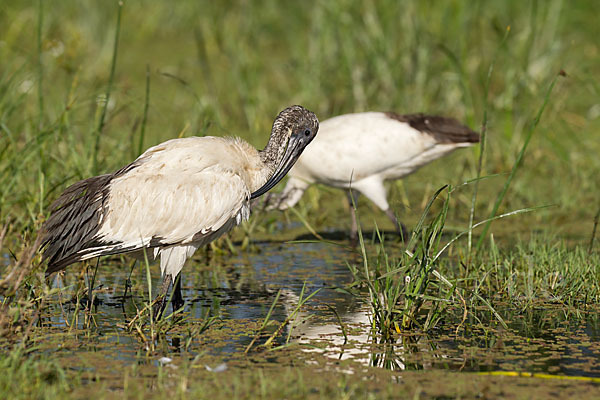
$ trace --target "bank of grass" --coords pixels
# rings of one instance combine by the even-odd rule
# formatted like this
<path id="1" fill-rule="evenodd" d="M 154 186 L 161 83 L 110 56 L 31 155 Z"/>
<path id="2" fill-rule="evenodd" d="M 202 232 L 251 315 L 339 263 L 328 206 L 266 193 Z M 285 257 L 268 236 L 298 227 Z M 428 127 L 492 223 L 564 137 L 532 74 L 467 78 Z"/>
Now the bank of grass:
<path id="1" fill-rule="evenodd" d="M 487 136 L 481 175 L 498 175 L 480 182 L 473 222 L 487 218 L 511 168 L 520 166 L 496 213 L 551 204 L 555 206 L 493 222 L 478 254 L 464 241 L 457 241 L 434 267 L 452 284 L 452 291 L 440 292 L 447 284 L 429 287 L 426 300 L 449 299 L 469 312 L 473 321 L 483 320 L 481 304 L 488 314 L 500 303 L 526 308 L 534 304 L 553 303 L 575 311 L 600 303 L 598 243 L 591 240 L 600 191 L 596 175 L 600 168 L 600 94 L 596 14 L 594 1 L 500 2 L 345 1 L 311 2 L 179 2 L 175 5 L 132 0 L 124 2 L 118 33 L 119 11 L 118 2 L 79 3 L 6 0 L 0 12 L 0 271 L 2 294 L 0 317 L 2 336 L 11 344 L 1 367 L 15 373 L 2 376 L 3 392 L 16 396 L 46 398 L 88 389 L 70 373 L 67 385 L 63 367 L 31 355 L 30 340 L 21 336 L 43 311 L 45 300 L 54 294 L 45 284 L 38 258 L 28 259 L 36 234 L 47 214 L 47 207 L 67 185 L 93 174 L 113 171 L 134 159 L 143 149 L 172 137 L 195 135 L 239 135 L 258 147 L 266 143 L 273 118 L 285 105 L 303 104 L 323 119 L 345 112 L 372 110 L 421 111 L 454 116 L 479 130 L 484 120 Z M 477 148 L 456 153 L 391 186 L 391 203 L 408 227 L 416 226 L 430 198 L 445 183 L 456 185 L 477 176 Z M 360 396 L 373 389 L 361 380 L 349 383 L 343 375 L 312 385 L 295 385 L 270 373 L 261 377 L 253 372 L 230 382 L 216 378 L 218 393 L 253 393 L 258 384 L 262 397 L 276 397 L 279 392 L 292 398 L 292 387 L 309 397 Z M 302 219 L 318 232 L 348 229 L 349 219 L 342 192 L 316 186 L 309 190 L 296 209 Z M 444 235 L 436 229 L 435 238 L 443 243 L 468 227 L 472 193 L 468 188 L 456 193 L 447 207 L 435 201 L 431 216 L 444 212 Z M 233 234 L 244 243 L 256 238 L 279 239 L 308 233 L 302 225 L 291 233 L 282 232 L 297 215 L 270 213 Z M 550 82 L 562 69 L 568 75 L 556 85 L 523 157 L 518 157 Z M 358 205 L 365 233 L 391 227 L 380 212 L 362 201 Z M 184 374 L 171 381 L 163 376 L 154 391 L 206 390 Z M 134 391 L 118 384 L 116 390 L 140 396 L 150 387 L 142 378 Z M 379 255 L 394 258 L 400 247 L 388 240 Z M 367 253 L 378 246 L 370 244 L 366 233 Z M 19 384 L 33 390 L 19 392 Z M 391 313 L 398 304 L 390 300 Z"/>
<path id="2" fill-rule="evenodd" d="M 456 323 L 458 314 L 462 314 L 462 320 L 456 327 L 458 333 L 468 317 L 491 327 L 498 325 L 508 329 L 503 313 L 511 309 L 525 310 L 548 306 L 565 308 L 568 318 L 583 318 L 588 310 L 594 310 L 600 303 L 600 258 L 598 252 L 590 252 L 588 245 L 569 246 L 555 236 L 530 236 L 526 241 L 517 240 L 507 249 L 500 249 L 492 237 L 486 251 L 472 252 L 465 240 L 461 243 L 460 238 L 468 233 L 468 227 L 463 232 L 444 234 L 446 219 L 451 203 L 451 195 L 456 189 L 443 187 L 435 193 L 406 243 L 398 247 L 385 241 L 385 236 L 377 229 L 369 242 L 359 230 L 361 263 L 348 265 L 355 281 L 353 285 L 363 290 L 353 292 L 360 297 L 366 290 L 371 312 L 373 334 L 382 342 L 396 342 L 399 334 L 413 332 L 429 332 L 441 324 Z M 522 209 L 494 217 L 499 220 L 505 218 L 516 218 L 525 213 L 538 211 L 534 209 Z M 430 213 L 435 200 L 443 204 L 437 213 Z M 454 316 L 447 310 L 450 305 L 454 306 Z M 483 315 L 494 316 L 490 318 L 479 319 Z M 488 219 L 474 225 L 484 225 Z M 445 199 L 438 198 L 445 191 Z"/>

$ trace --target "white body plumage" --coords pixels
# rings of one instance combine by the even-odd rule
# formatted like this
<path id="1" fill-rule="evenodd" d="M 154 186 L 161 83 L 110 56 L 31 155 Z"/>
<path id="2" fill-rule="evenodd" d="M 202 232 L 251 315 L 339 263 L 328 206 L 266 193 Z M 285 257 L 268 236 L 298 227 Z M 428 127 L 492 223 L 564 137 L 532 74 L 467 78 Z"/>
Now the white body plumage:
<path id="1" fill-rule="evenodd" d="M 186 260 L 199 247 L 219 237 L 249 217 L 249 195 L 265 183 L 270 172 L 262 167 L 258 151 L 243 140 L 232 138 L 208 137 L 191 137 L 170 140 L 147 150 L 134 163 L 137 167 L 111 181 L 108 187 L 108 194 L 97 235 L 100 242 L 115 243 L 124 248 L 138 248 L 149 247 L 152 241 L 153 250 L 148 256 L 161 257 L 161 272 L 177 276 Z M 104 245 L 85 255 L 82 259 L 92 258 L 104 253 L 110 245 Z"/>

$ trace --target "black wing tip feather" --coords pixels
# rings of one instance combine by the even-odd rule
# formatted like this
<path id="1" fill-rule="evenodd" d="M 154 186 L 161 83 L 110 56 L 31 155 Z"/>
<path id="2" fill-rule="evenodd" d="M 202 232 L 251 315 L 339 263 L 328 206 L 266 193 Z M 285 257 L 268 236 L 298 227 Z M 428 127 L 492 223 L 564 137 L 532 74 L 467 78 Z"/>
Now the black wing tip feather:
<path id="1" fill-rule="evenodd" d="M 85 179 L 77 182 L 68 187 L 50 206 L 51 215 L 43 225 L 41 233 L 43 238 L 39 249 L 43 249 L 42 262 L 48 262 L 46 273 L 48 275 L 61 270 L 71 264 L 82 260 L 90 254 L 102 249 L 98 255 L 108 255 L 130 251 L 117 243 L 106 243 L 98 239 L 97 234 L 101 225 L 102 214 L 106 211 L 109 192 L 109 186 L 112 180 L 127 173 L 140 165 L 140 161 L 135 161 L 112 174 L 105 174 Z"/>
<path id="2" fill-rule="evenodd" d="M 61 270 L 70 264 L 81 260 L 87 248 L 93 243 L 95 236 L 99 229 L 101 215 L 104 210 L 106 198 L 108 194 L 108 185 L 115 175 L 101 175 L 77 182 L 67 188 L 50 206 L 51 214 L 42 227 L 43 239 L 39 249 L 43 249 L 42 262 L 48 261 L 47 275 Z"/>
<path id="3" fill-rule="evenodd" d="M 413 128 L 417 130 L 431 135 L 440 143 L 448 144 L 457 143 L 478 143 L 480 140 L 480 134 L 460 122 L 454 118 L 434 115 L 429 115 L 421 113 L 413 114 L 399 114 L 392 112 L 385 113 L 387 117 L 395 120 L 409 124 Z"/>
<path id="4" fill-rule="evenodd" d="M 137 250 L 138 248 L 134 246 L 124 247 L 117 243 L 108 243 L 94 242 L 89 244 L 89 247 L 77 253 L 69 255 L 61 259 L 55 261 L 51 260 L 48 263 L 46 271 L 46 277 L 53 273 L 58 272 L 64 269 L 69 265 L 86 259 L 89 254 L 97 252 L 99 248 L 103 248 L 102 252 L 97 253 L 97 256 L 105 256 L 119 254 Z"/>

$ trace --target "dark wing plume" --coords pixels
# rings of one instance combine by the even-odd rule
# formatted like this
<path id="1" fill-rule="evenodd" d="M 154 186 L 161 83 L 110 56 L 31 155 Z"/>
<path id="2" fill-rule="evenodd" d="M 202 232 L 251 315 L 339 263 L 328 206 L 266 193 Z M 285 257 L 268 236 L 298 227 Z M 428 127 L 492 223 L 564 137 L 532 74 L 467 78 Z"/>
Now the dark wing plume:
<path id="1" fill-rule="evenodd" d="M 413 128 L 432 136 L 440 143 L 450 144 L 453 143 L 478 143 L 480 140 L 480 135 L 455 119 L 446 117 L 421 114 L 407 114 L 403 115 L 390 112 L 385 114 L 390 118 L 407 123 Z"/>
<path id="2" fill-rule="evenodd" d="M 42 261 L 47 261 L 48 265 L 46 273 L 50 274 L 63 269 L 70 264 L 81 260 L 81 257 L 85 255 L 85 250 L 100 245 L 95 236 L 100 228 L 102 216 L 106 209 L 109 192 L 109 185 L 112 179 L 122 175 L 136 167 L 136 163 L 132 163 L 113 174 L 106 174 L 79 181 L 67 188 L 50 207 L 51 214 L 42 227 L 41 232 L 43 237 L 40 248 L 43 249 Z"/>
<path id="3" fill-rule="evenodd" d="M 67 188 L 61 195 L 50 207 L 51 215 L 42 227 L 42 233 L 43 237 L 41 247 L 44 248 L 42 259 L 48 261 L 47 274 L 61 270 L 70 264 L 79 260 L 77 253 L 86 248 L 93 239 L 100 227 L 101 216 L 105 205 L 105 201 L 108 195 L 108 185 L 113 177 L 112 173 L 86 179 L 78 182 Z"/>

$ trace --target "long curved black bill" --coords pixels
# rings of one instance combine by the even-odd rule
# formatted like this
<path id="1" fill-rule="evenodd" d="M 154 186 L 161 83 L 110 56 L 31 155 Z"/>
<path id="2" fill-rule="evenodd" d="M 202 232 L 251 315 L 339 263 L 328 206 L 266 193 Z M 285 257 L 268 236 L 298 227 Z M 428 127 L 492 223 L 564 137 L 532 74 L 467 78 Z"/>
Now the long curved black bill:
<path id="1" fill-rule="evenodd" d="M 263 186 L 256 191 L 252 193 L 250 198 L 254 199 L 264 194 L 276 185 L 285 176 L 295 163 L 308 143 L 303 140 L 302 138 L 292 135 L 289 140 L 287 148 L 281 163 L 273 174 Z"/>

